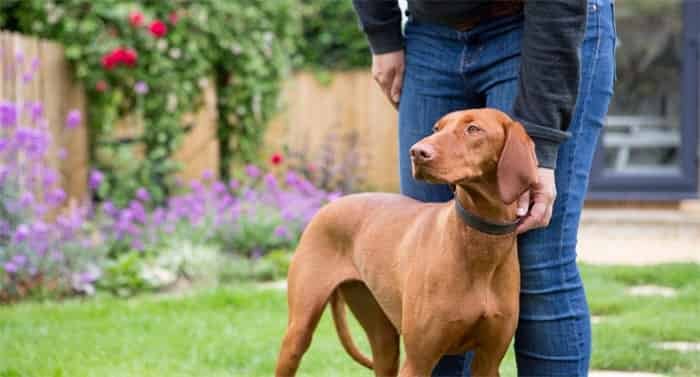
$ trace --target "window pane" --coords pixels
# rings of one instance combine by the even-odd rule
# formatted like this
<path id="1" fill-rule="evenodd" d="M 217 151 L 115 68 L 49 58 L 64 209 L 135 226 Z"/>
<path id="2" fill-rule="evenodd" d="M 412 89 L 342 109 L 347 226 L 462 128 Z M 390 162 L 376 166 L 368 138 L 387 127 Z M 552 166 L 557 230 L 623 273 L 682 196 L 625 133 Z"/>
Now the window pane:
<path id="1" fill-rule="evenodd" d="M 680 174 L 680 118 L 681 114 L 680 81 L 682 53 L 682 21 L 681 12 L 682 4 L 680 0 L 634 0 L 636 1 L 616 1 L 616 22 L 618 38 L 616 55 L 617 77 L 614 96 L 610 108 L 603 141 L 604 149 L 605 173 L 625 173 L 649 175 L 668 174 Z"/>

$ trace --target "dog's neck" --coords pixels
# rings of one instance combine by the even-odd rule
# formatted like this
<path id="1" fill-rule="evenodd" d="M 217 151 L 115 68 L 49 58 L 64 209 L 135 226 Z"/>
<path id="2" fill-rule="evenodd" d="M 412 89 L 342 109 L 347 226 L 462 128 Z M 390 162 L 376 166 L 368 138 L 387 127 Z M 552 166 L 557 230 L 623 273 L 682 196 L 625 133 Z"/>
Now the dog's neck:
<path id="1" fill-rule="evenodd" d="M 490 180 L 483 180 L 478 182 L 471 182 L 467 184 L 456 186 L 455 194 L 455 198 L 465 210 L 485 221 L 496 223 L 511 223 L 517 219 L 515 203 L 508 205 L 503 203 L 498 193 L 498 189 L 495 183 L 489 183 Z"/>

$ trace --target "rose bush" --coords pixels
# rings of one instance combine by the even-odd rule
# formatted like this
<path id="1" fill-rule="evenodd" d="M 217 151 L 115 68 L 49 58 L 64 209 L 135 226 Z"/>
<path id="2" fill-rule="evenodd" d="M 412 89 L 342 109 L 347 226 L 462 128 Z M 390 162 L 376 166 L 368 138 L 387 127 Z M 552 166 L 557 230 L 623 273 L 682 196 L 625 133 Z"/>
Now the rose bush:
<path id="1" fill-rule="evenodd" d="M 90 101 L 88 123 L 91 130 L 91 155 L 105 175 L 107 183 L 98 195 L 123 204 L 142 186 L 161 204 L 174 186 L 173 173 L 179 167 L 170 159 L 183 134 L 182 114 L 198 108 L 202 85 L 216 85 L 218 101 L 221 175 L 227 178 L 232 161 L 253 161 L 266 124 L 277 108 L 277 96 L 285 73 L 290 65 L 300 27 L 294 0 L 214 1 L 172 1 L 166 2 L 105 0 L 97 2 L 88 0 L 68 0 L 60 2 L 37 0 L 3 2 L 0 26 L 56 40 L 63 44 L 77 78 L 84 82 Z M 134 115 L 143 122 L 143 134 L 133 140 L 113 140 L 112 135 L 116 120 L 126 115 Z M 143 150 L 144 159 L 133 159 L 136 150 Z"/>

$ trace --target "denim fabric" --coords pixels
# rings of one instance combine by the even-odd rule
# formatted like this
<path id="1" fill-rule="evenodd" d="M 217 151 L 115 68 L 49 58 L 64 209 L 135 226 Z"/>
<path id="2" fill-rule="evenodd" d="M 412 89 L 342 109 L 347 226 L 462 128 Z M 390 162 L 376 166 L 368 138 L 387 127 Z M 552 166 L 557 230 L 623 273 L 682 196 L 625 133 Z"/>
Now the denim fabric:
<path id="1" fill-rule="evenodd" d="M 569 127 L 572 137 L 562 144 L 559 150 L 556 173 L 557 194 L 552 220 L 547 228 L 530 231 L 519 237 L 519 255 L 521 270 L 521 303 L 519 323 L 515 338 L 516 358 L 519 376 L 586 376 L 588 370 L 591 347 L 591 333 L 588 308 L 582 283 L 575 261 L 578 226 L 594 152 L 611 96 L 614 77 L 614 55 L 615 35 L 612 0 L 589 0 L 585 38 L 581 50 L 581 74 L 580 89 L 573 120 Z M 523 21 L 522 16 L 512 16 L 485 23 L 467 32 L 459 32 L 442 25 L 419 23 L 410 19 L 406 26 L 406 69 L 399 111 L 399 156 L 402 193 L 422 201 L 447 201 L 453 197 L 449 188 L 443 185 L 432 185 L 413 180 L 408 149 L 417 141 L 431 133 L 432 126 L 442 115 L 455 110 L 488 106 L 497 108 L 510 114 L 516 94 Z M 445 356 L 432 373 L 436 376 L 468 376 L 471 353 L 464 356 Z"/>

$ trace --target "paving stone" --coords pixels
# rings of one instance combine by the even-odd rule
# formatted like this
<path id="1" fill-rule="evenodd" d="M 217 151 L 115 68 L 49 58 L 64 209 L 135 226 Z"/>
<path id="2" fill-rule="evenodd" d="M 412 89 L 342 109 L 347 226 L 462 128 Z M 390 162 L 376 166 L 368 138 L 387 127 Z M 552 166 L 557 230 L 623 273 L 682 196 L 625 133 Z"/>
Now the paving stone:
<path id="1" fill-rule="evenodd" d="M 634 286 L 627 289 L 627 293 L 634 296 L 652 296 L 673 297 L 677 294 L 676 290 L 673 288 L 656 285 L 640 285 L 638 286 Z"/>
<path id="2" fill-rule="evenodd" d="M 700 352 L 700 342 L 684 342 L 678 341 L 680 342 L 663 342 L 655 343 L 654 346 L 661 349 L 669 350 L 673 350 L 685 353 L 688 352 Z"/>
<path id="3" fill-rule="evenodd" d="M 280 280 L 278 281 L 267 282 L 256 284 L 260 288 L 266 289 L 287 290 L 287 281 L 285 280 Z"/>

